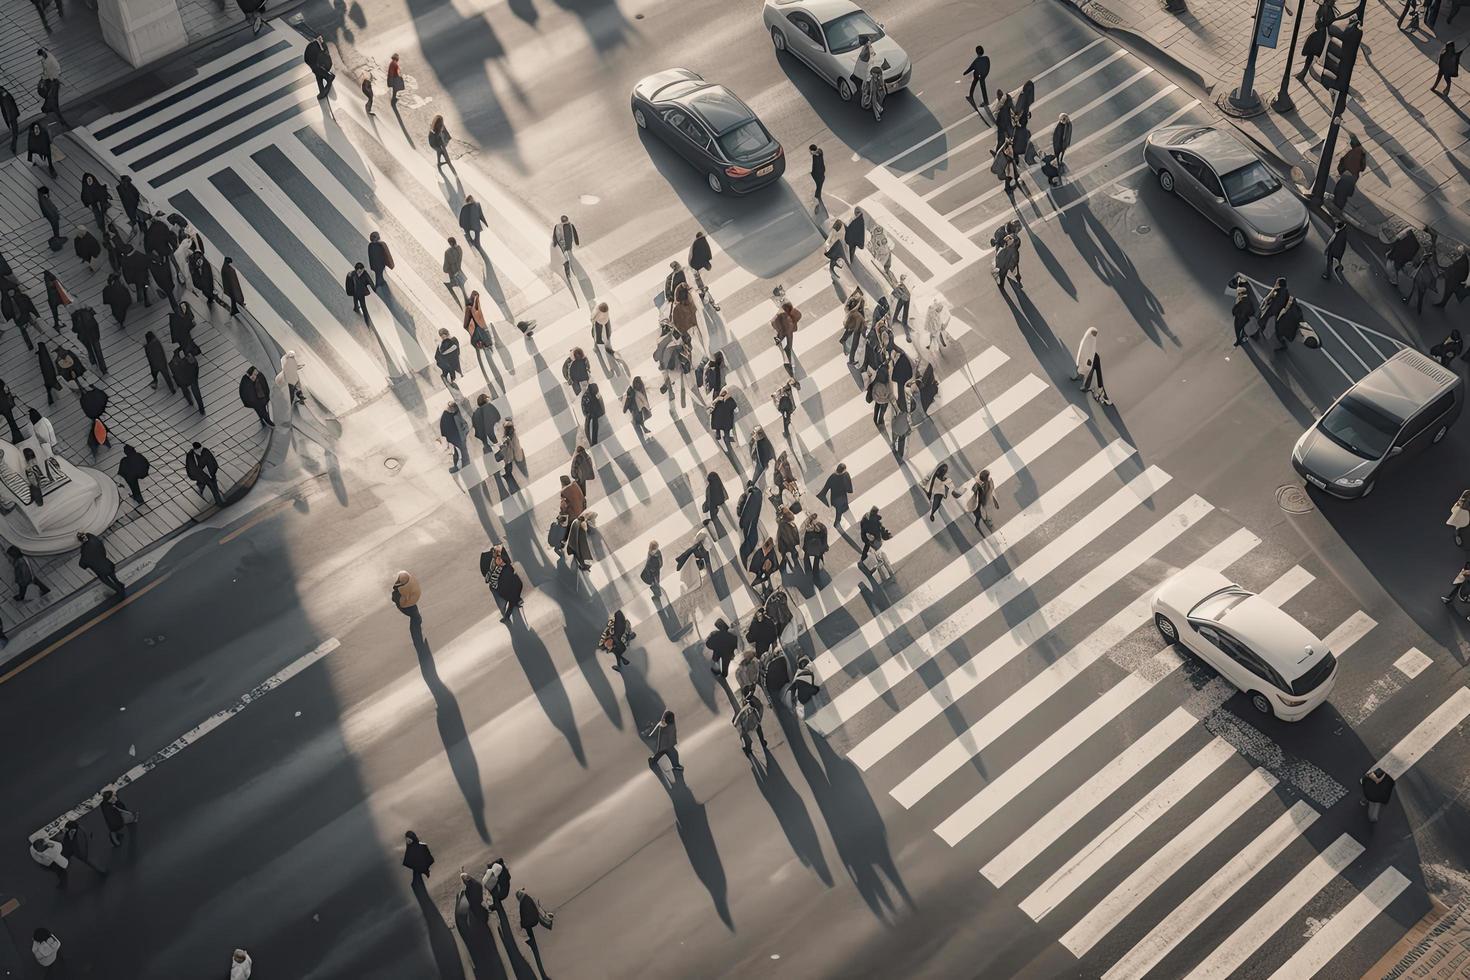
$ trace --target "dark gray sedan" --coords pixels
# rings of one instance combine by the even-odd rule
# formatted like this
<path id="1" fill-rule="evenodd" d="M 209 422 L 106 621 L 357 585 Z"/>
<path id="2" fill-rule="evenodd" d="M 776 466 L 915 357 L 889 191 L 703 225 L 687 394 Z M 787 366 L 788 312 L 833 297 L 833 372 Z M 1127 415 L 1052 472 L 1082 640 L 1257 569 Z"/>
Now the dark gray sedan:
<path id="1" fill-rule="evenodd" d="M 1237 250 L 1261 253 L 1279 253 L 1304 241 L 1309 225 L 1307 208 L 1278 178 L 1271 169 L 1236 136 L 1213 127 L 1191 125 L 1160 128 L 1150 133 L 1145 142 L 1144 158 L 1164 191 L 1183 198 L 1229 235 Z"/>
<path id="2" fill-rule="evenodd" d="M 703 173 L 711 191 L 744 194 L 780 180 L 786 163 L 782 147 L 748 106 L 725 87 L 708 81 L 689 69 L 674 67 L 643 78 L 634 86 L 631 105 L 636 126 L 657 136 Z"/>

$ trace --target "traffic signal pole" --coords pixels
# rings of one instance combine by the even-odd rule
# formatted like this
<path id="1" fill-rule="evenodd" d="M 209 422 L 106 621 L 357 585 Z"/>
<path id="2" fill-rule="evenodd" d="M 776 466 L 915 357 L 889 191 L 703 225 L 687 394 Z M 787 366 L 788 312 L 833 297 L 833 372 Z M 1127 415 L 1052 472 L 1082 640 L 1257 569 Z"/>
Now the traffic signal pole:
<path id="1" fill-rule="evenodd" d="M 1316 176 L 1309 197 L 1311 204 L 1320 205 L 1324 198 L 1335 148 L 1348 100 L 1351 76 L 1362 40 L 1362 32 L 1360 16 L 1364 4 L 1360 2 L 1359 11 L 1344 27 L 1330 25 L 1327 46 L 1323 58 L 1323 83 L 1327 87 L 1338 92 L 1329 129 L 1323 147 Z"/>
<path id="2" fill-rule="evenodd" d="M 1259 97 L 1254 90 L 1254 83 L 1259 47 L 1260 26 L 1268 0 L 1257 0 L 1256 10 L 1252 22 L 1252 36 L 1241 84 L 1228 98 L 1228 102 L 1234 113 L 1244 116 L 1258 114 L 1264 110 Z M 1275 0 L 1278 12 L 1281 0 Z"/>
<path id="3" fill-rule="evenodd" d="M 1295 107 L 1289 92 L 1291 74 L 1303 12 L 1308 0 L 1298 0 L 1282 81 L 1278 93 L 1271 103 L 1271 108 L 1278 113 L 1284 113 L 1292 111 Z"/>

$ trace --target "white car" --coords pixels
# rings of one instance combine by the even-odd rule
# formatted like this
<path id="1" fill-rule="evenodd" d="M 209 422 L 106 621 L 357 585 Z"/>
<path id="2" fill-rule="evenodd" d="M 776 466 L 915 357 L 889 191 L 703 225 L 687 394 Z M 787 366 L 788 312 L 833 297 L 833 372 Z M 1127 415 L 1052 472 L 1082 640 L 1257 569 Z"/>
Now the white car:
<path id="1" fill-rule="evenodd" d="M 1172 576 L 1157 590 L 1152 601 L 1155 625 L 1166 643 L 1180 642 L 1243 692 L 1258 711 L 1285 721 L 1299 721 L 1328 698 L 1337 677 L 1337 660 L 1320 638 L 1270 602 L 1208 569 L 1185 569 Z"/>
<path id="2" fill-rule="evenodd" d="M 865 39 L 873 42 L 876 63 L 885 65 L 884 79 L 886 91 L 892 93 L 908 87 L 912 74 L 911 62 L 904 50 L 886 34 L 883 26 L 850 0 L 764 0 L 763 21 L 776 50 L 793 55 L 836 90 L 842 101 L 850 101 L 858 92 L 852 78 L 860 48 Z"/>

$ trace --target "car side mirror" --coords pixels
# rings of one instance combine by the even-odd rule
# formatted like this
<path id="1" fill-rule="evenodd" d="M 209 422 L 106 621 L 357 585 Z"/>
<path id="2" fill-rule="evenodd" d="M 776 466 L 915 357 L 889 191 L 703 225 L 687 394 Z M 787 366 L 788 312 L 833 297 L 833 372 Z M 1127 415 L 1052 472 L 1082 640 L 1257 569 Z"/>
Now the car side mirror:
<path id="1" fill-rule="evenodd" d="M 1404 451 L 1402 446 L 1394 445 L 1389 451 L 1388 456 L 1391 458 L 1399 455 Z"/>

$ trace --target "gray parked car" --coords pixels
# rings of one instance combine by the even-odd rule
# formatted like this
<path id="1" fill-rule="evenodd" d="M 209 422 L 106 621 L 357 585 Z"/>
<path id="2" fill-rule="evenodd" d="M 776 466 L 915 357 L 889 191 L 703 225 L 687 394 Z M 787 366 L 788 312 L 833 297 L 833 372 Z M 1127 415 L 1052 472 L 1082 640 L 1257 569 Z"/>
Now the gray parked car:
<path id="1" fill-rule="evenodd" d="M 1147 135 L 1143 156 L 1164 191 L 1182 197 L 1225 232 L 1238 250 L 1265 253 L 1281 252 L 1303 242 L 1309 227 L 1307 208 L 1253 151 L 1232 134 L 1208 126 L 1187 125 L 1160 128 Z"/>
<path id="2" fill-rule="evenodd" d="M 892 93 L 908 86 L 912 73 L 911 62 L 904 50 L 886 34 L 884 28 L 850 0 L 764 0 L 763 21 L 776 50 L 794 55 L 827 83 L 834 86 L 842 101 L 850 101 L 859 90 L 852 81 L 855 66 L 864 38 L 873 41 L 875 63 L 886 64 L 884 79 L 886 92 Z"/>
<path id="3" fill-rule="evenodd" d="M 1461 412 L 1465 396 L 1464 378 L 1417 351 L 1405 348 L 1349 388 L 1298 441 L 1291 455 L 1294 468 L 1310 484 L 1340 499 L 1367 497 L 1381 475 L 1432 444 L 1439 444 Z"/>

